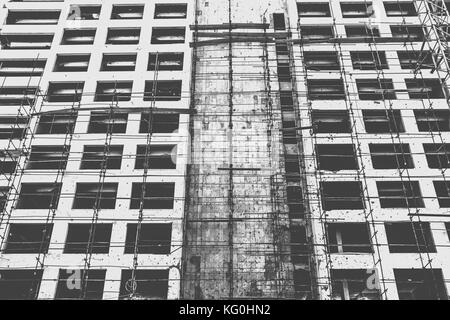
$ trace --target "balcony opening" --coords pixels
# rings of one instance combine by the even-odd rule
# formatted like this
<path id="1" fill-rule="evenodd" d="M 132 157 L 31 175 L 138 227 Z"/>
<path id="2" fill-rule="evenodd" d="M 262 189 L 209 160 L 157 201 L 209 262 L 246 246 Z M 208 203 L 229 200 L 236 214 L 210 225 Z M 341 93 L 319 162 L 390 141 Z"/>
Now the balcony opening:
<path id="1" fill-rule="evenodd" d="M 141 32 L 140 28 L 109 28 L 108 31 L 106 42 L 106 44 L 121 45 L 130 45 L 137 44 L 139 43 L 140 33 Z"/>
<path id="2" fill-rule="evenodd" d="M 169 276 L 169 270 L 143 270 L 141 269 L 136 271 L 135 275 L 136 287 L 134 299 L 145 300 L 167 300 Z M 120 299 L 123 300 L 131 299 L 131 292 L 127 289 L 132 278 L 132 270 L 122 270 L 122 274 L 120 290 Z"/>
<path id="3" fill-rule="evenodd" d="M 150 53 L 149 56 L 148 67 L 148 71 L 155 71 L 157 66 L 158 71 L 179 71 L 183 70 L 183 65 L 184 53 Z"/>
<path id="4" fill-rule="evenodd" d="M 75 196 L 72 209 L 115 209 L 117 195 L 118 183 L 77 183 L 76 187 Z"/>
<path id="5" fill-rule="evenodd" d="M 26 163 L 25 169 L 30 170 L 64 170 L 66 167 L 70 150 L 70 146 L 32 146 L 31 153 L 27 162 Z"/>
<path id="6" fill-rule="evenodd" d="M 316 156 L 319 170 L 337 171 L 344 170 L 358 170 L 358 163 L 356 157 L 355 149 L 353 144 L 317 144 L 316 147 Z"/>
<path id="7" fill-rule="evenodd" d="M 312 110 L 312 120 L 314 128 L 314 132 L 319 133 L 350 133 L 351 131 L 350 118 L 347 110 Z"/>
<path id="8" fill-rule="evenodd" d="M 423 144 L 423 146 L 425 153 L 429 169 L 430 168 L 435 169 L 439 169 L 450 168 L 450 144 Z"/>
<path id="9" fill-rule="evenodd" d="M 450 206 L 450 182 L 444 181 L 433 181 L 434 186 L 438 201 L 440 207 L 443 208 L 449 208 Z"/>
<path id="10" fill-rule="evenodd" d="M 37 87 L 8 87 L 4 86 L 0 88 L 0 106 L 18 105 L 29 106 L 33 105 L 35 102 L 37 91 Z"/>
<path id="11" fill-rule="evenodd" d="M 363 18 L 374 17 L 375 15 L 374 6 L 373 8 L 372 2 L 366 2 L 357 2 L 345 3 L 341 3 L 341 11 L 344 19 L 345 18 Z"/>
<path id="12" fill-rule="evenodd" d="M 395 93 L 392 79 L 357 79 L 356 82 L 357 87 L 360 100 L 392 100 L 396 99 L 396 93 Z"/>
<path id="13" fill-rule="evenodd" d="M 152 30 L 151 44 L 170 44 L 185 43 L 185 27 L 153 27 Z"/>
<path id="14" fill-rule="evenodd" d="M 373 277 L 374 270 L 366 269 L 332 269 L 331 272 L 332 294 L 331 300 L 380 300 L 381 297 L 379 289 L 368 289 L 367 283 L 370 277 Z"/>
<path id="15" fill-rule="evenodd" d="M 121 20 L 130 19 L 143 19 L 144 5 L 113 5 L 112 13 L 111 15 L 111 19 L 123 19 Z"/>
<path id="16" fill-rule="evenodd" d="M 94 43 L 95 36 L 96 34 L 96 29 L 65 29 L 61 43 L 61 45 L 90 45 Z"/>
<path id="17" fill-rule="evenodd" d="M 81 161 L 80 169 L 85 170 L 99 170 L 103 168 L 113 170 L 117 170 L 121 168 L 121 164 L 123 151 L 123 145 L 109 145 L 107 150 L 104 145 L 85 145 Z"/>
<path id="18" fill-rule="evenodd" d="M 326 229 L 328 234 L 329 250 L 332 253 L 373 253 L 372 248 L 369 227 L 366 223 L 327 223 Z"/>
<path id="19" fill-rule="evenodd" d="M 0 34 L 1 49 L 6 50 L 10 49 L 13 50 L 40 50 L 49 49 L 52 44 L 54 35 L 52 34 Z"/>
<path id="20" fill-rule="evenodd" d="M 444 93 L 442 89 L 442 85 L 441 80 L 437 79 L 405 79 L 405 81 L 409 95 L 410 99 L 444 99 L 445 97 Z"/>
<path id="21" fill-rule="evenodd" d="M 0 140 L 9 140 L 7 139 L 16 140 L 14 139 L 21 140 L 24 138 L 29 122 L 29 118 L 25 117 L 0 117 Z"/>
<path id="22" fill-rule="evenodd" d="M 39 11 L 35 10 L 29 11 L 22 10 L 18 11 L 9 10 L 6 22 L 7 25 L 44 25 L 57 24 L 60 16 L 60 11 Z"/>
<path id="23" fill-rule="evenodd" d="M 414 113 L 419 131 L 422 132 L 446 132 L 450 131 L 450 110 L 441 110 L 429 109 L 427 110 L 414 110 Z"/>
<path id="24" fill-rule="evenodd" d="M 340 64 L 338 56 L 336 52 L 314 51 L 309 52 L 304 52 L 304 62 L 308 70 L 316 71 L 329 70 L 340 70 Z"/>
<path id="25" fill-rule="evenodd" d="M 80 102 L 82 95 L 84 87 L 84 82 L 50 82 L 49 85 L 47 95 L 47 102 L 66 102 L 71 103 Z"/>
<path id="26" fill-rule="evenodd" d="M 400 110 L 363 110 L 363 117 L 365 128 L 367 133 L 392 133 L 400 132 L 405 132 Z"/>
<path id="27" fill-rule="evenodd" d="M 174 201 L 175 183 L 146 183 L 143 201 L 143 209 L 173 209 L 174 205 Z M 140 200 L 142 196 L 143 183 L 133 183 L 132 188 L 132 192 L 130 205 L 130 209 L 140 209 Z"/>
<path id="28" fill-rule="evenodd" d="M 88 70 L 89 63 L 90 59 L 90 54 L 63 55 L 58 54 L 56 60 L 55 66 L 53 72 L 84 72 Z"/>
<path id="29" fill-rule="evenodd" d="M 81 269 L 76 270 L 74 269 L 60 269 L 56 291 L 55 299 L 60 300 L 78 300 L 82 299 L 82 279 L 86 280 L 85 286 L 84 299 L 87 300 L 101 300 L 103 296 L 104 284 L 105 282 L 106 270 L 89 269 L 85 270 Z"/>
<path id="30" fill-rule="evenodd" d="M 88 224 L 70 223 L 68 226 L 68 231 L 64 251 L 65 254 L 85 254 L 87 251 L 89 246 L 89 242 L 92 224 Z M 93 254 L 108 254 L 109 252 L 112 229 L 112 224 L 98 223 L 95 226 L 95 230 L 94 237 L 91 241 L 91 249 Z"/>
<path id="31" fill-rule="evenodd" d="M 415 253 L 436 252 L 436 250 L 429 222 L 409 222 L 385 222 L 385 227 L 390 253 Z"/>
<path id="32" fill-rule="evenodd" d="M 88 127 L 88 133 L 106 133 L 109 131 L 112 133 L 117 134 L 126 133 L 127 124 L 128 118 L 128 113 L 110 112 L 91 112 L 90 121 Z"/>
<path id="33" fill-rule="evenodd" d="M 396 2 L 384 2 L 385 12 L 386 10 L 386 15 L 389 17 L 400 17 L 413 16 L 417 16 L 417 12 L 415 6 L 413 2 L 408 2 L 398 1 Z"/>
<path id="34" fill-rule="evenodd" d="M 311 100 L 344 100 L 346 95 L 345 96 L 345 91 L 343 81 L 340 79 L 332 79 L 326 80 L 311 79 L 307 80 L 308 92 L 308 98 Z"/>
<path id="35" fill-rule="evenodd" d="M 353 69 L 356 70 L 378 70 L 389 69 L 385 51 L 376 51 L 375 53 L 368 51 L 355 51 L 350 53 L 352 61 Z"/>
<path id="36" fill-rule="evenodd" d="M 46 63 L 46 59 L 2 59 L 0 62 L 0 77 L 21 77 L 42 76 Z"/>
<path id="37" fill-rule="evenodd" d="M 103 102 L 128 101 L 132 100 L 131 99 L 132 90 L 133 82 L 131 81 L 106 81 L 104 82 L 97 82 L 97 86 L 95 94 L 94 101 Z"/>
<path id="38" fill-rule="evenodd" d="M 155 3 L 155 8 L 154 19 L 183 19 L 187 17 L 187 4 L 165 4 L 157 3 L 156 5 Z"/>
<path id="39" fill-rule="evenodd" d="M 331 13 L 329 3 L 325 2 L 297 2 L 297 8 L 299 17 L 309 18 L 318 17 L 331 17 Z"/>
<path id="40" fill-rule="evenodd" d="M 420 67 L 420 69 L 434 69 L 434 64 L 432 54 L 430 51 L 414 51 L 398 51 L 397 53 L 401 68 L 404 69 L 412 69 L 414 70 Z"/>
<path id="41" fill-rule="evenodd" d="M 365 206 L 363 198 L 362 187 L 360 182 L 347 181 L 343 182 L 321 182 L 320 185 L 322 201 L 322 206 L 324 210 L 347 210 L 364 209 Z"/>
<path id="42" fill-rule="evenodd" d="M 422 269 L 394 269 L 395 280 L 400 300 L 448 300 L 448 297 L 446 287 L 441 269 Z"/>
<path id="43" fill-rule="evenodd" d="M 148 133 L 150 127 L 152 133 L 173 133 L 179 129 L 179 114 L 152 114 L 152 121 L 150 126 L 150 113 L 141 113 L 141 116 L 139 133 Z"/>
<path id="44" fill-rule="evenodd" d="M 60 195 L 61 187 L 61 183 L 22 183 L 19 198 L 16 207 L 18 209 L 57 209 Z"/>
<path id="45" fill-rule="evenodd" d="M 149 148 L 147 158 L 147 169 L 176 169 L 177 145 L 151 145 Z M 147 147 L 146 145 L 138 145 L 137 148 L 136 160 L 135 169 L 144 169 L 145 161 L 145 155 Z"/>
<path id="46" fill-rule="evenodd" d="M 422 27 L 421 26 L 405 25 L 391 25 L 390 27 L 393 38 L 410 42 L 421 42 L 425 40 L 424 32 Z"/>
<path id="47" fill-rule="evenodd" d="M 70 112 L 68 113 L 48 113 L 40 115 L 39 120 L 36 131 L 36 134 L 73 134 L 77 117 L 77 112 Z"/>
<path id="48" fill-rule="evenodd" d="M 6 270 L 0 270 L 0 300 L 32 300 L 37 299 L 39 291 L 43 270 L 29 270 L 11 269 Z"/>
<path id="49" fill-rule="evenodd" d="M 67 19 L 70 20 L 98 20 L 100 15 L 101 7 L 101 5 L 82 5 L 77 4 L 73 5 L 70 5 L 69 13 Z"/>
<path id="50" fill-rule="evenodd" d="M 414 168 L 414 164 L 409 144 L 369 144 L 372 162 L 374 169 L 395 169 Z"/>
<path id="51" fill-rule="evenodd" d="M 146 81 L 145 84 L 144 101 L 177 101 L 181 100 L 182 88 L 182 80 L 161 80 L 156 82 L 152 81 Z"/>
<path id="52" fill-rule="evenodd" d="M 43 254 L 47 253 L 50 243 L 50 239 L 52 234 L 53 224 L 36 224 L 32 223 L 28 224 L 22 223 L 12 223 L 10 226 L 4 251 L 5 254 L 28 254 L 39 253 Z"/>
<path id="53" fill-rule="evenodd" d="M 136 64 L 136 60 L 137 54 L 104 54 L 101 66 L 100 71 L 135 71 Z"/>
<path id="54" fill-rule="evenodd" d="M 420 188 L 419 181 L 409 181 L 405 182 L 401 181 L 376 181 L 378 191 L 381 208 L 406 208 L 410 207 L 415 208 L 420 208 L 424 207 L 424 204 Z"/>
<path id="55" fill-rule="evenodd" d="M 172 224 L 168 223 L 145 223 L 141 225 L 139 239 L 137 243 L 137 250 L 139 254 L 171 254 Z M 136 245 L 136 240 L 137 224 L 127 224 L 127 231 L 125 247 L 125 254 L 130 254 L 134 253 Z"/>

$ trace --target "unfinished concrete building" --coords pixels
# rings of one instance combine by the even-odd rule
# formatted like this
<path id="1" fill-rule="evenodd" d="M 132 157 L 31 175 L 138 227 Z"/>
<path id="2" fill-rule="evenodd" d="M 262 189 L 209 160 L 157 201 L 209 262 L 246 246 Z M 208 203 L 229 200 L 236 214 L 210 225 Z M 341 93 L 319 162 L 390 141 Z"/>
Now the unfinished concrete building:
<path id="1" fill-rule="evenodd" d="M 98 0 L 34 1 L 3 1 L 1 10 L 0 91 L 1 191 L 3 209 L 0 220 L 0 299 L 339 299 L 419 299 L 448 300 L 450 272 L 450 183 L 446 181 L 450 147 L 448 27 L 449 11 L 444 0 L 282 0 L 238 1 L 120 0 L 104 3 Z"/>

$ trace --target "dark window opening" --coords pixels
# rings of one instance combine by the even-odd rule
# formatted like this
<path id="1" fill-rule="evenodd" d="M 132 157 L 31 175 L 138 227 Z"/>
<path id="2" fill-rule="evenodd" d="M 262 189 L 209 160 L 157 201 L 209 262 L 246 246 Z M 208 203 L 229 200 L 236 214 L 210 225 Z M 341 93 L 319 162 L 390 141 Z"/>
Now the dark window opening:
<path id="1" fill-rule="evenodd" d="M 374 169 L 389 169 L 410 168 L 414 168 L 414 164 L 413 159 L 411 153 L 409 144 L 369 144 L 372 162 Z"/>
<path id="2" fill-rule="evenodd" d="M 0 117 L 0 140 L 13 139 L 18 139 L 20 140 L 24 138 L 29 122 L 29 118 L 19 117 Z"/>
<path id="3" fill-rule="evenodd" d="M 312 298 L 312 286 L 311 272 L 308 270 L 300 269 L 296 269 L 293 273 L 293 279 L 295 295 L 295 298 L 301 300 L 311 300 Z"/>
<path id="4" fill-rule="evenodd" d="M 286 28 L 285 17 L 283 13 L 274 13 L 273 16 L 274 30 L 286 30 Z"/>
<path id="5" fill-rule="evenodd" d="M 395 280 L 400 300 L 448 300 L 447 292 L 442 271 L 441 269 L 425 269 L 394 269 Z"/>
<path id="6" fill-rule="evenodd" d="M 449 208 L 450 206 L 450 182 L 444 181 L 433 181 L 434 186 L 438 201 L 440 207 L 443 208 Z"/>
<path id="7" fill-rule="evenodd" d="M 79 54 L 75 55 L 57 55 L 55 66 L 53 72 L 83 72 L 88 70 L 89 63 L 90 59 L 90 54 Z"/>
<path id="8" fill-rule="evenodd" d="M 441 110 L 429 109 L 427 110 L 414 110 L 414 113 L 419 131 L 422 132 L 440 132 L 438 131 L 446 132 L 450 131 L 450 110 Z"/>
<path id="9" fill-rule="evenodd" d="M 62 300 L 77 300 L 81 299 L 90 300 L 101 300 L 103 296 L 104 285 L 105 281 L 106 270 L 100 270 L 90 269 L 86 270 L 64 269 L 60 269 L 55 299 Z M 82 288 L 84 284 L 84 292 L 82 297 Z M 86 281 L 86 283 L 82 283 L 82 279 Z"/>
<path id="10" fill-rule="evenodd" d="M 135 169 L 144 169 L 145 159 L 147 158 L 147 169 L 176 169 L 177 145 L 151 145 L 148 149 L 148 153 L 147 157 L 145 155 L 147 147 L 146 145 L 138 145 L 137 148 Z"/>
<path id="11" fill-rule="evenodd" d="M 70 146 L 32 146 L 31 151 L 30 157 L 26 163 L 26 169 L 31 170 L 64 170 L 66 167 L 70 150 Z"/>
<path id="12" fill-rule="evenodd" d="M 50 239 L 52 234 L 53 224 L 17 224 L 15 223 L 10 225 L 10 227 L 4 251 L 7 254 L 18 254 L 47 253 L 50 243 Z"/>
<path id="13" fill-rule="evenodd" d="M 94 43 L 94 42 L 96 31 L 95 29 L 65 29 L 61 43 L 61 45 L 90 45 Z"/>
<path id="14" fill-rule="evenodd" d="M 123 145 L 109 145 L 107 149 L 104 145 L 85 145 L 81 161 L 80 169 L 96 169 L 98 170 L 103 168 L 106 169 L 116 170 L 121 168 L 121 164 L 123 151 Z"/>
<path id="15" fill-rule="evenodd" d="M 139 44 L 140 33 L 142 31 L 138 28 L 130 28 L 126 29 L 118 28 L 109 28 L 108 31 L 106 42 L 106 44 L 125 45 Z"/>
<path id="16" fill-rule="evenodd" d="M 320 185 L 322 200 L 322 206 L 324 210 L 341 210 L 364 209 L 365 205 L 362 196 L 362 187 L 360 182 L 347 182 L 321 182 Z"/>
<path id="17" fill-rule="evenodd" d="M 362 26 L 345 26 L 345 27 L 347 38 L 357 38 L 365 40 L 370 40 L 374 38 L 379 38 L 380 36 L 380 32 L 378 28 L 376 27 L 371 27 L 364 25 L 360 25 Z"/>
<path id="18" fill-rule="evenodd" d="M 304 52 L 304 62 L 308 70 L 318 71 L 325 70 L 340 70 L 340 64 L 338 56 L 336 52 L 329 52 L 313 51 L 311 52 Z"/>
<path id="19" fill-rule="evenodd" d="M 398 110 L 363 110 L 363 116 L 365 127 L 367 133 L 380 133 L 401 132 L 405 132 L 405 131 L 400 111 Z"/>
<path id="20" fill-rule="evenodd" d="M 301 225 L 291 225 L 290 230 L 291 253 L 291 257 L 293 264 L 298 263 L 302 264 L 303 263 L 308 264 L 308 256 L 312 249 L 311 244 L 310 246 L 309 241 L 307 234 L 306 227 Z"/>
<path id="21" fill-rule="evenodd" d="M 415 253 L 436 252 L 436 250 L 429 223 L 427 222 L 411 222 L 399 222 L 385 223 L 386 232 L 390 253 Z"/>
<path id="22" fill-rule="evenodd" d="M 137 54 L 105 54 L 104 53 L 100 71 L 134 71 L 136 66 L 136 60 Z"/>
<path id="23" fill-rule="evenodd" d="M 410 207 L 417 208 L 424 207 L 424 203 L 423 201 L 419 183 L 418 181 L 410 181 L 406 182 L 400 181 L 376 181 L 379 196 L 380 204 L 382 208 L 405 208 Z"/>
<path id="24" fill-rule="evenodd" d="M 3 149 L 5 150 L 0 150 L 0 175 L 10 175 L 14 173 L 16 169 L 17 165 L 17 159 L 19 155 L 18 151 Z"/>
<path id="25" fill-rule="evenodd" d="M 8 202 L 9 187 L 0 187 L 0 211 L 3 212 L 3 209 L 4 211 Z"/>
<path id="26" fill-rule="evenodd" d="M 0 270 L 0 300 L 32 300 L 37 298 L 39 291 L 43 270 L 13 270 L 9 269 L 7 270 Z"/>
<path id="27" fill-rule="evenodd" d="M 73 209 L 114 209 L 115 207 L 117 195 L 118 183 L 77 183 L 76 188 L 75 196 L 73 204 Z"/>
<path id="28" fill-rule="evenodd" d="M 84 87 L 84 82 L 50 82 L 49 85 L 47 95 L 47 102 L 68 102 L 70 103 L 79 102 L 81 99 Z"/>
<path id="29" fill-rule="evenodd" d="M 143 223 L 140 228 L 139 239 L 137 243 L 137 250 L 139 254 L 171 254 L 171 248 L 172 224 L 166 223 L 167 224 Z M 125 249 L 125 254 L 131 254 L 135 252 L 136 242 L 137 224 L 127 224 L 127 231 Z"/>
<path id="30" fill-rule="evenodd" d="M 325 2 L 298 2 L 297 5 L 298 13 L 299 17 L 331 17 L 331 13 L 329 3 Z"/>
<path id="31" fill-rule="evenodd" d="M 0 77 L 20 77 L 41 76 L 44 70 L 46 63 L 46 59 L 2 59 L 0 62 Z"/>
<path id="32" fill-rule="evenodd" d="M 359 96 L 360 100 L 383 100 L 387 99 L 391 100 L 396 99 L 396 93 L 395 93 L 392 79 L 357 79 L 356 82 Z"/>
<path id="33" fill-rule="evenodd" d="M 319 42 L 322 41 L 327 41 L 335 37 L 333 27 L 331 26 L 301 26 L 300 29 L 301 37 L 303 40 Z"/>
<path id="34" fill-rule="evenodd" d="M 146 81 L 145 84 L 144 101 L 153 101 L 151 100 L 160 101 L 176 101 L 181 100 L 181 96 L 182 82 L 181 80 L 162 80 L 160 81 L 156 81 L 156 85 L 154 81 Z"/>
<path id="35" fill-rule="evenodd" d="M 16 208 L 19 209 L 57 209 L 60 195 L 61 187 L 61 183 L 22 183 L 19 197 Z"/>
<path id="36" fill-rule="evenodd" d="M 112 224 L 96 223 L 94 229 L 92 228 L 93 224 L 80 224 L 70 223 L 68 226 L 68 231 L 64 251 L 65 254 L 84 254 L 88 251 L 91 230 L 95 231 L 91 240 L 91 252 L 94 254 L 108 254 L 109 252 L 112 228 Z"/>
<path id="37" fill-rule="evenodd" d="M 42 25 L 57 24 L 59 19 L 60 11 L 27 11 L 23 10 L 19 11 L 15 11 L 9 10 L 6 22 L 7 25 Z"/>
<path id="38" fill-rule="evenodd" d="M 288 185 L 286 190 L 287 204 L 289 209 L 289 213 L 291 217 L 297 217 L 303 215 L 304 215 L 305 211 L 303 200 L 303 195 L 302 188 L 299 186 L 292 185 Z"/>
<path id="39" fill-rule="evenodd" d="M 358 70 L 376 70 L 389 69 L 385 51 L 369 52 L 371 51 L 357 51 L 355 52 L 351 52 L 351 57 L 352 61 L 353 69 Z"/>
<path id="40" fill-rule="evenodd" d="M 413 16 L 417 16 L 417 12 L 415 6 L 413 2 L 404 2 L 398 1 L 396 2 L 384 2 L 385 12 L 386 10 L 386 15 L 389 17 L 396 17 Z"/>
<path id="41" fill-rule="evenodd" d="M 430 51 L 423 50 L 425 51 L 398 51 L 397 54 L 399 59 L 400 65 L 402 69 L 416 69 L 420 67 L 420 69 L 430 69 L 434 68 L 434 64 L 432 55 Z"/>
<path id="42" fill-rule="evenodd" d="M 139 133 L 148 133 L 150 127 L 153 134 L 154 133 L 173 133 L 179 129 L 179 114 L 152 114 L 152 121 L 150 125 L 150 113 L 142 113 L 141 116 L 140 126 Z"/>
<path id="43" fill-rule="evenodd" d="M 450 151 L 450 144 L 423 144 L 423 146 L 426 156 L 427 161 L 429 168 L 436 169 L 450 168 L 450 163 L 449 159 Z"/>
<path id="44" fill-rule="evenodd" d="M 311 79 L 307 81 L 308 91 L 308 98 L 311 100 L 341 100 L 345 99 L 345 91 L 343 82 L 341 79 L 325 80 Z"/>
<path id="45" fill-rule="evenodd" d="M 77 117 L 77 112 L 69 112 L 67 113 L 47 113 L 39 116 L 39 120 L 36 131 L 36 134 L 73 134 Z"/>
<path id="46" fill-rule="evenodd" d="M 158 71 L 179 71 L 183 70 L 183 65 L 184 53 L 150 53 L 149 56 L 148 67 L 148 71 L 155 71 L 157 66 Z"/>
<path id="47" fill-rule="evenodd" d="M 136 287 L 135 294 L 133 299 L 148 300 L 167 300 L 169 275 L 169 270 L 141 270 L 136 271 L 135 275 Z M 129 291 L 130 281 L 132 281 L 132 270 L 122 270 L 122 274 L 120 292 L 120 299 L 125 300 L 130 299 L 131 295 Z"/>
<path id="48" fill-rule="evenodd" d="M 119 133 L 125 133 L 127 125 L 128 117 L 128 113 L 108 112 L 91 112 L 90 121 L 88 127 L 88 133 L 106 133 L 109 131 L 116 134 Z"/>
<path id="49" fill-rule="evenodd" d="M 390 27 L 392 34 L 393 38 L 395 38 L 401 40 L 413 42 L 418 41 L 424 41 L 424 38 L 425 39 L 423 30 L 421 26 L 417 26 L 407 25 L 409 26 L 401 25 L 392 25 Z"/>
<path id="50" fill-rule="evenodd" d="M 358 170 L 358 163 L 356 159 L 356 155 L 354 145 L 350 144 L 316 144 L 316 150 L 318 166 L 319 170 L 339 171 L 342 170 Z"/>
<path id="51" fill-rule="evenodd" d="M 133 83 L 132 81 L 116 81 L 114 82 L 97 82 L 97 86 L 95 94 L 94 101 L 105 102 L 127 101 L 131 100 L 132 89 Z"/>
<path id="52" fill-rule="evenodd" d="M 183 19 L 187 17 L 187 4 L 162 4 L 158 3 L 160 4 L 155 4 L 155 8 L 154 19 Z"/>
<path id="53" fill-rule="evenodd" d="M 344 18 L 362 18 L 371 17 L 375 16 L 374 8 L 373 7 L 372 2 L 352 2 L 350 3 L 341 3 L 341 9 L 343 17 Z"/>
<path id="54" fill-rule="evenodd" d="M 70 20 L 98 20 L 100 15 L 101 7 L 100 5 L 80 5 L 76 4 L 78 5 L 71 5 L 69 11 L 69 13 L 67 19 Z"/>
<path id="55" fill-rule="evenodd" d="M 36 97 L 37 92 L 37 88 L 33 87 L 8 87 L 4 86 L 0 88 L 0 105 L 6 106 L 9 105 L 17 105 L 30 106 L 34 104 Z"/>
<path id="56" fill-rule="evenodd" d="M 143 196 L 143 209 L 173 209 L 174 205 L 174 199 L 175 183 L 146 183 L 144 195 L 142 193 L 143 183 L 133 183 L 132 188 L 132 192 L 130 205 L 130 209 L 139 209 L 142 196 Z"/>
<path id="57" fill-rule="evenodd" d="M 442 82 L 438 79 L 405 79 L 405 81 L 409 95 L 410 99 L 441 99 L 445 98 L 444 93 L 442 89 Z"/>
<path id="58" fill-rule="evenodd" d="M 367 285 L 369 278 L 373 277 L 375 270 L 365 269 L 332 269 L 331 272 L 332 294 L 332 300 L 381 300 L 379 289 L 369 289 Z"/>
<path id="59" fill-rule="evenodd" d="M 185 27 L 153 27 L 152 30 L 151 44 L 170 44 L 185 43 Z"/>
<path id="60" fill-rule="evenodd" d="M 369 228 L 366 223 L 327 223 L 326 229 L 328 234 L 329 250 L 332 253 L 372 253 L 372 248 Z"/>
<path id="61" fill-rule="evenodd" d="M 143 19 L 144 5 L 113 5 L 112 13 L 111 15 L 111 19 Z"/>
<path id="62" fill-rule="evenodd" d="M 348 112 L 344 110 L 312 110 L 312 120 L 315 133 L 350 133 L 351 129 L 350 120 Z"/>
<path id="63" fill-rule="evenodd" d="M 38 50 L 49 49 L 52 45 L 54 34 L 2 34 L 0 36 L 1 48 L 4 50 L 12 49 L 10 50 Z"/>

